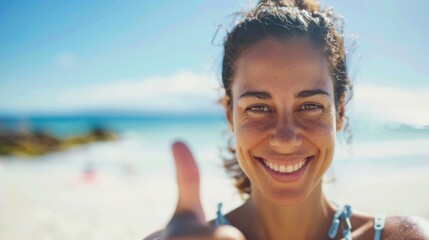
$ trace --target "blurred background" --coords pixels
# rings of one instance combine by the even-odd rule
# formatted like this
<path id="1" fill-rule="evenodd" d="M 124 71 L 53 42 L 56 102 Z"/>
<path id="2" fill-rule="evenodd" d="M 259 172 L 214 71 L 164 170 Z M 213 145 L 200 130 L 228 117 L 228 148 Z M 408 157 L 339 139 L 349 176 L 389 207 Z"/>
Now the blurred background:
<path id="1" fill-rule="evenodd" d="M 222 40 L 234 20 L 233 13 L 255 5 L 256 1 L 235 0 L 141 1 L 63 1 L 18 1 L 1 0 L 0 5 L 0 239 L 139 239 L 166 224 L 175 208 L 176 192 L 170 146 L 174 139 L 183 139 L 191 145 L 202 171 L 203 203 L 208 218 L 214 217 L 217 202 L 223 202 L 226 211 L 239 205 L 242 201 L 223 171 L 221 159 L 229 136 L 221 107 L 216 103 L 221 95 L 219 87 Z M 424 0 L 407 3 L 399 0 L 379 1 L 354 1 L 324 0 L 321 6 L 331 6 L 346 19 L 345 35 L 351 50 L 350 68 L 355 84 L 353 101 L 348 107 L 353 133 L 353 143 L 347 145 L 343 135 L 339 134 L 334 164 L 327 174 L 324 186 L 328 196 L 340 203 L 350 203 L 356 208 L 370 213 L 383 212 L 387 214 L 417 215 L 429 220 L 429 69 L 427 65 L 429 31 L 427 27 L 429 2 Z"/>

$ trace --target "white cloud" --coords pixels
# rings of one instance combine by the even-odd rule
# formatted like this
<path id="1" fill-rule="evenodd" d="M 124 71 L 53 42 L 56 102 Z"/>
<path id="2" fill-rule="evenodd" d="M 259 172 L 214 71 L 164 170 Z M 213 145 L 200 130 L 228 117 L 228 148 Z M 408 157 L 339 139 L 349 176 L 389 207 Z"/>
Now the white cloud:
<path id="1" fill-rule="evenodd" d="M 218 79 L 212 73 L 195 73 L 188 71 L 182 71 L 172 75 L 131 80 L 126 80 L 104 83 L 83 88 L 70 89 L 60 92 L 53 98 L 57 100 L 51 103 L 59 110 L 76 109 L 119 109 L 135 111 L 149 111 L 179 113 L 205 113 L 222 112 L 221 107 L 216 103 L 220 95 Z M 352 118 L 359 120 L 375 120 L 409 124 L 417 126 L 429 125 L 429 86 L 418 88 L 408 88 L 377 86 L 370 84 L 359 84 L 355 87 L 354 97 L 352 103 Z"/>
<path id="2" fill-rule="evenodd" d="M 127 80 L 105 83 L 85 88 L 71 89 L 58 94 L 57 101 L 61 106 L 80 107 L 84 106 L 88 109 L 100 108 L 105 109 L 113 108 L 114 109 L 135 110 L 165 112 L 206 112 L 219 111 L 220 107 L 215 103 L 219 97 L 219 85 L 217 79 L 212 74 L 198 74 L 188 71 L 182 71 L 170 76 L 160 77 L 154 77 L 145 79 Z"/>
<path id="3" fill-rule="evenodd" d="M 429 125 L 429 87 L 419 88 L 408 88 L 410 89 L 395 87 L 377 86 L 366 84 L 364 85 L 356 85 L 354 96 L 354 115 L 359 118 L 374 119 L 382 121 L 404 123 L 418 126 Z"/>

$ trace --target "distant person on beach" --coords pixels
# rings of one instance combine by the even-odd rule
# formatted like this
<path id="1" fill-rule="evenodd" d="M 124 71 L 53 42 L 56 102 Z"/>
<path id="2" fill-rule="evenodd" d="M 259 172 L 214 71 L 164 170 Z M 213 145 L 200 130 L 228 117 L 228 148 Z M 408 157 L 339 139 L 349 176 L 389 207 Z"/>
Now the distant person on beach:
<path id="1" fill-rule="evenodd" d="M 316 1 L 305 0 L 262 0 L 255 8 L 246 13 L 227 35 L 224 44 L 224 53 L 222 65 L 222 80 L 225 94 L 223 102 L 229 127 L 234 135 L 233 158 L 225 160 L 225 169 L 235 178 L 237 190 L 248 197 L 245 203 L 227 214 L 223 215 L 220 208 L 216 219 L 206 223 L 199 196 L 199 172 L 191 152 L 184 143 L 176 142 L 172 148 L 176 169 L 179 197 L 175 213 L 166 228 L 153 234 L 145 239 L 353 239 L 429 239 L 429 222 L 416 217 L 390 216 L 385 218 L 383 214 L 367 215 L 358 213 L 348 205 L 340 206 L 334 201 L 329 201 L 322 190 L 322 178 L 331 164 L 334 154 L 336 133 L 342 130 L 348 130 L 346 107 L 352 94 L 352 86 L 349 78 L 341 20 L 329 9 L 321 9 Z"/>

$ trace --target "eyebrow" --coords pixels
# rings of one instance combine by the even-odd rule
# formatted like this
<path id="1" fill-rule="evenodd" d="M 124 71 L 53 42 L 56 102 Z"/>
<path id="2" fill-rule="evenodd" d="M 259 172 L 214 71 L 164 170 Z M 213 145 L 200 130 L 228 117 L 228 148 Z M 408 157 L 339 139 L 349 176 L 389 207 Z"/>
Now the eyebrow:
<path id="1" fill-rule="evenodd" d="M 270 93 L 263 91 L 248 91 L 250 92 L 246 92 L 239 97 L 239 99 L 244 98 L 252 97 L 260 99 L 271 99 L 272 97 Z M 302 91 L 295 95 L 295 98 L 306 98 L 321 94 L 322 95 L 330 96 L 330 94 L 323 90 L 319 89 L 316 89 L 312 90 L 306 90 Z"/>
<path id="2" fill-rule="evenodd" d="M 239 97 L 239 99 L 243 98 L 254 97 L 260 99 L 271 99 L 272 97 L 270 93 L 262 91 L 248 91 L 250 92 L 246 92 Z"/>
<path id="3" fill-rule="evenodd" d="M 330 94 L 323 90 L 319 89 L 316 89 L 312 90 L 306 90 L 299 92 L 296 96 L 296 98 L 303 98 L 312 97 L 312 96 L 321 94 L 323 95 L 330 96 Z"/>

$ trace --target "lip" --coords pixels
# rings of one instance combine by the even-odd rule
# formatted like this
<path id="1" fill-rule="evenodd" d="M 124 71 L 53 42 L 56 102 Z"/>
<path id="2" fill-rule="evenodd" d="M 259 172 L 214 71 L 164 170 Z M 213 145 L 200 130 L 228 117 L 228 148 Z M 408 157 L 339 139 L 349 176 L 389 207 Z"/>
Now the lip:
<path id="1" fill-rule="evenodd" d="M 264 158 L 258 157 L 254 157 L 255 160 L 258 161 L 265 170 L 271 177 L 277 181 L 284 183 L 297 181 L 298 180 L 305 174 L 309 166 L 314 158 L 314 154 L 313 156 L 306 157 L 306 161 L 304 165 L 298 170 L 294 172 L 290 173 L 283 173 L 277 172 L 273 170 L 266 166 L 264 162 Z"/>

